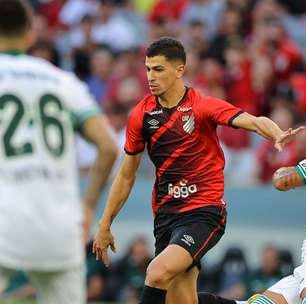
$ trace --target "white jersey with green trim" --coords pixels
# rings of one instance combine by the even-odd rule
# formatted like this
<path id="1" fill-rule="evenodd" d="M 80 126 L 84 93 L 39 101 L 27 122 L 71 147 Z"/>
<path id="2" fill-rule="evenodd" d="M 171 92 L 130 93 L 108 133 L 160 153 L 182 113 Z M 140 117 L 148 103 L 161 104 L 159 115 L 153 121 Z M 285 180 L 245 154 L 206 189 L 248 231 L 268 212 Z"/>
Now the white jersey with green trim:
<path id="1" fill-rule="evenodd" d="M 297 170 L 300 175 L 303 179 L 303 180 L 306 185 L 306 159 L 305 159 L 301 161 L 300 161 L 298 165 L 296 167 Z"/>
<path id="2" fill-rule="evenodd" d="M 84 257 L 82 243 L 82 208 L 79 190 L 78 175 L 75 156 L 74 129 L 81 127 L 83 122 L 89 117 L 97 114 L 98 108 L 89 93 L 86 86 L 74 76 L 55 67 L 44 60 L 25 55 L 0 54 L 0 191 L 0 266 L 16 269 L 35 270 L 55 270 L 73 267 L 83 262 Z"/>

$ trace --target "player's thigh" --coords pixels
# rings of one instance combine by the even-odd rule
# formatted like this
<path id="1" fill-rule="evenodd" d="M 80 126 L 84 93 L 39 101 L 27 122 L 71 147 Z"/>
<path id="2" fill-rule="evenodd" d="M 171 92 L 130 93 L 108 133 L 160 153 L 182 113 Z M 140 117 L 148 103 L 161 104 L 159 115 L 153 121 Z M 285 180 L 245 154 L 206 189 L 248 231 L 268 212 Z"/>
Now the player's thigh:
<path id="1" fill-rule="evenodd" d="M 173 304 L 171 303 L 180 304 L 194 304 L 198 303 L 197 292 L 197 280 L 199 273 L 198 267 L 194 266 L 188 271 L 182 273 L 176 276 L 170 286 L 167 292 L 166 304 Z"/>
<path id="2" fill-rule="evenodd" d="M 176 228 L 173 232 L 170 240 L 170 244 L 175 244 L 183 248 L 188 251 L 193 260 L 193 264 L 189 266 L 200 265 L 200 261 L 203 256 L 219 242 L 224 233 L 225 227 L 225 217 L 226 217 L 224 208 L 213 206 L 205 208 L 208 209 L 201 212 L 195 213 L 192 218 L 187 218 L 184 223 Z"/>
<path id="3" fill-rule="evenodd" d="M 155 278 L 160 281 L 162 281 L 167 284 L 170 284 L 175 277 L 181 273 L 185 271 L 192 265 L 193 261 L 191 256 L 188 251 L 181 247 L 177 245 L 169 245 L 156 257 L 155 257 L 149 265 L 147 271 L 147 281 Z"/>
<path id="4" fill-rule="evenodd" d="M 279 281 L 268 289 L 264 294 L 271 299 L 274 303 L 281 304 L 296 304 L 300 303 L 299 292 L 300 286 L 299 282 L 295 276 L 291 275 L 286 277 Z"/>
<path id="5" fill-rule="evenodd" d="M 0 296 L 3 293 L 8 286 L 10 282 L 11 277 L 14 275 L 15 271 L 15 270 L 10 269 L 3 267 L 0 266 Z"/>
<path id="6" fill-rule="evenodd" d="M 67 304 L 86 304 L 86 291 L 85 270 L 85 266 L 80 266 L 62 271 L 50 272 L 30 272 L 29 275 L 31 281 L 37 292 L 37 299 L 39 304 L 52 304 L 56 303 Z"/>

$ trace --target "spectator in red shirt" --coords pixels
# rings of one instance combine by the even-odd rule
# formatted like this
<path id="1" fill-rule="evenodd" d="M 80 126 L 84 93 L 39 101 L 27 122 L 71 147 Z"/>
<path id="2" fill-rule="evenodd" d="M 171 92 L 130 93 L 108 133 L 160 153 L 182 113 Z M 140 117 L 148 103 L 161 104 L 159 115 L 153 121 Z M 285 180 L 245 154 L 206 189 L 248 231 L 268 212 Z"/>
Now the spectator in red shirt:
<path id="1" fill-rule="evenodd" d="M 260 181 L 266 183 L 271 181 L 273 174 L 279 167 L 283 167 L 294 166 L 298 162 L 299 158 L 297 146 L 297 142 L 295 141 L 290 142 L 280 153 L 274 153 L 276 152 L 273 147 L 269 141 L 263 141 L 261 145 L 258 148 L 257 152 L 258 170 L 259 168 L 258 176 Z M 270 113 L 270 118 L 278 124 L 282 129 L 285 128 L 285 129 L 293 127 L 294 123 L 294 115 L 287 106 L 280 104 Z"/>
<path id="2" fill-rule="evenodd" d="M 175 21 L 179 21 L 184 10 L 189 1 L 187 0 L 160 0 L 153 6 L 149 15 L 149 19 L 151 22 L 155 22 L 161 18 L 170 20 Z"/>

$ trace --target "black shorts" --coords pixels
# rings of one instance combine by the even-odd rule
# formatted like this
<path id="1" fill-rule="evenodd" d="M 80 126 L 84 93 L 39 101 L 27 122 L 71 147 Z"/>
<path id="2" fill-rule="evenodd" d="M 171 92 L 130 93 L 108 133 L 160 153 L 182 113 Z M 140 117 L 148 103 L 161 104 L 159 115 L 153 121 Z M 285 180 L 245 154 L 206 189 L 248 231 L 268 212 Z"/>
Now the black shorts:
<path id="1" fill-rule="evenodd" d="M 226 221 L 226 211 L 224 206 L 209 206 L 196 209 L 187 212 L 176 214 L 158 214 L 154 221 L 155 251 L 155 257 L 159 254 L 170 244 L 176 244 L 186 249 L 192 257 L 194 261 L 190 268 L 195 265 L 200 268 L 200 259 L 213 247 L 214 247 L 221 238 L 225 231 Z"/>

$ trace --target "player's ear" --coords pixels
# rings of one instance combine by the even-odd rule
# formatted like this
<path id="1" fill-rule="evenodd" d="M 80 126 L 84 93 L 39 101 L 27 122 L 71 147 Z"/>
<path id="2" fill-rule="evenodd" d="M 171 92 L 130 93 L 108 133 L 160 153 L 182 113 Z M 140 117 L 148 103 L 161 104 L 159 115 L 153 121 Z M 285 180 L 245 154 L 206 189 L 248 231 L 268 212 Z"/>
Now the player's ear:
<path id="1" fill-rule="evenodd" d="M 178 64 L 176 68 L 176 70 L 177 78 L 181 78 L 183 75 L 185 71 L 185 65 L 183 64 Z"/>

